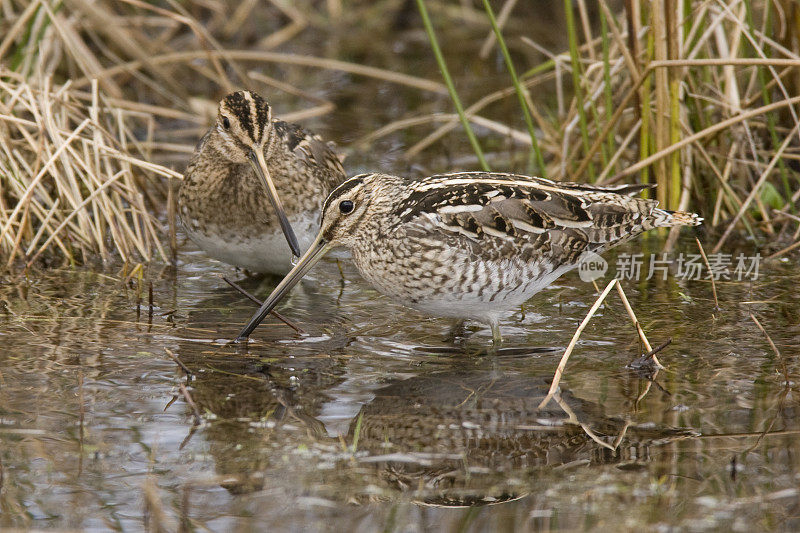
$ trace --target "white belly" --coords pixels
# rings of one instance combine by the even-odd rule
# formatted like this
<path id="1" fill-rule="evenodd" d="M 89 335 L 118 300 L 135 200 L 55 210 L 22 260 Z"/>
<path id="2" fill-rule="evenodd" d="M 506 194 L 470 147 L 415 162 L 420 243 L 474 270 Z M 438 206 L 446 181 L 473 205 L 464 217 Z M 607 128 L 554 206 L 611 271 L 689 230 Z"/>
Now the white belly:
<path id="1" fill-rule="evenodd" d="M 468 319 L 490 324 L 498 321 L 503 314 L 516 309 L 536 294 L 550 285 L 563 274 L 573 269 L 577 265 L 563 265 L 553 271 L 532 279 L 525 283 L 499 291 L 486 293 L 481 295 L 477 287 L 473 290 L 459 291 L 434 297 L 421 298 L 415 303 L 410 302 L 387 287 L 376 287 L 382 292 L 393 297 L 399 303 L 409 306 L 429 315 L 462 319 Z"/>
<path id="2" fill-rule="evenodd" d="M 232 238 L 222 236 L 214 231 L 204 232 L 194 231 L 186 225 L 189 237 L 212 258 L 256 273 L 286 274 L 292 267 L 292 254 L 282 231 Z M 289 219 L 303 253 L 307 250 L 317 236 L 319 217 L 317 213 L 306 213 Z"/>

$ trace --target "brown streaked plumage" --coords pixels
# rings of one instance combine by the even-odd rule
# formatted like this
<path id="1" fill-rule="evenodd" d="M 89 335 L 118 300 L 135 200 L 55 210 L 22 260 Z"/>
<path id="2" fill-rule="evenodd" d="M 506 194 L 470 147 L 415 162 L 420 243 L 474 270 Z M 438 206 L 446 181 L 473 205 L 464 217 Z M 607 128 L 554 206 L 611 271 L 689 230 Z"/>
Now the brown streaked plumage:
<path id="1" fill-rule="evenodd" d="M 341 161 L 330 143 L 296 125 L 272 118 L 270 106 L 257 94 L 245 90 L 227 95 L 220 103 L 217 120 L 201 140 L 187 168 L 179 196 L 179 208 L 183 223 L 190 237 L 212 257 L 254 272 L 285 273 L 291 269 L 292 254 L 300 254 L 307 249 L 316 235 L 323 202 L 330 191 L 345 179 Z"/>
<path id="2" fill-rule="evenodd" d="M 238 337 L 246 339 L 269 311 L 329 249 L 339 245 L 349 248 L 360 274 L 380 291 L 409 306 L 432 315 L 476 320 L 491 324 L 495 345 L 501 341 L 498 325 L 501 313 L 516 308 L 574 266 L 589 253 L 600 253 L 652 228 L 701 224 L 697 214 L 659 210 L 656 202 L 632 196 L 647 186 L 631 185 L 608 187 L 559 182 L 509 174 L 478 172 L 463 172 L 410 180 L 383 174 L 364 174 L 351 178 L 332 191 L 325 204 L 319 236 L 293 270 L 280 283 Z"/>

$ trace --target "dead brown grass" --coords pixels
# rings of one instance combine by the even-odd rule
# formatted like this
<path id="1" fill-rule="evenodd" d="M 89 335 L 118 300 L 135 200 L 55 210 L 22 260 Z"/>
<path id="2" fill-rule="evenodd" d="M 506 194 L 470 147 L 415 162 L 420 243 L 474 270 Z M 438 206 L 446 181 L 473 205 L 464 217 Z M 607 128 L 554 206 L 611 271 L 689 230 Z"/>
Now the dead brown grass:
<path id="1" fill-rule="evenodd" d="M 294 95 L 312 104 L 285 119 L 300 119 L 330 113 L 334 104 L 254 67 L 277 64 L 299 69 L 327 69 L 401 85 L 423 94 L 446 95 L 445 85 L 435 80 L 346 61 L 275 51 L 299 34 L 359 16 L 365 21 L 397 11 L 402 2 L 267 2 L 217 0 L 202 2 L 86 1 L 0 0 L 0 196 L 0 262 L 6 267 L 119 258 L 131 262 L 169 259 L 175 215 L 164 202 L 173 196 L 180 173 L 156 163 L 184 162 L 214 111 L 216 101 L 225 91 L 242 86 Z M 530 172 L 583 181 L 633 180 L 658 183 L 659 200 L 669 208 L 698 210 L 706 219 L 706 227 L 718 233 L 714 253 L 744 229 L 775 257 L 798 248 L 800 236 L 798 162 L 800 155 L 798 7 L 791 1 L 681 2 L 626 3 L 626 9 L 616 11 L 604 0 L 595 6 L 579 0 L 569 26 L 572 45 L 561 51 L 548 51 L 524 35 L 519 2 L 505 0 L 498 11 L 498 25 L 516 35 L 515 48 L 541 51 L 549 58 L 541 64 L 516 64 L 522 74 L 519 88 L 496 89 L 464 105 L 464 115 L 483 137 L 497 136 L 519 145 L 532 145 L 530 134 L 516 117 L 498 118 L 484 113 L 497 102 L 523 91 L 546 165 Z M 361 138 L 354 146 L 367 150 L 380 138 L 411 127 L 423 132 L 406 150 L 411 163 L 460 126 L 459 115 L 426 113 L 403 118 Z M 445 1 L 425 0 L 435 23 L 448 19 L 487 31 L 480 55 L 487 58 L 498 43 L 479 4 L 456 6 Z M 537 96 L 542 86 L 555 97 L 555 109 L 545 109 Z"/>

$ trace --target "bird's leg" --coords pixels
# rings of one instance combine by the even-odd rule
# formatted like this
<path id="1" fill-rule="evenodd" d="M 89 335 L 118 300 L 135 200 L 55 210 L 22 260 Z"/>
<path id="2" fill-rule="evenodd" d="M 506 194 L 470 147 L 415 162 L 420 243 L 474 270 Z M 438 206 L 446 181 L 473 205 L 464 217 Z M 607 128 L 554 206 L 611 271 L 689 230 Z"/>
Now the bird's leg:
<path id="1" fill-rule="evenodd" d="M 496 354 L 500 347 L 502 343 L 502 336 L 500 330 L 499 323 L 496 321 L 492 321 L 490 325 L 492 333 L 492 343 L 491 352 Z"/>

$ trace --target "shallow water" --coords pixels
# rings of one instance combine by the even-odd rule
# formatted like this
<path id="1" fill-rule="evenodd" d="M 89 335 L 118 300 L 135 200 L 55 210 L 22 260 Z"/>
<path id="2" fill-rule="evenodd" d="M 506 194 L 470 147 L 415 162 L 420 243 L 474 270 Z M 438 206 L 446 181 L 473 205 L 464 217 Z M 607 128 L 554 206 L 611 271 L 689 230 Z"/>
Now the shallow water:
<path id="1" fill-rule="evenodd" d="M 504 320 L 505 350 L 496 356 L 482 355 L 491 338 L 488 328 L 472 323 L 458 331 L 449 320 L 424 317 L 386 300 L 363 282 L 349 263 L 324 262 L 278 308 L 307 331 L 302 336 L 269 317 L 246 348 L 219 343 L 234 337 L 256 307 L 221 281 L 220 274 L 241 280 L 234 270 L 207 259 L 189 243 L 182 247 L 178 267 L 151 267 L 140 286 L 122 281 L 118 271 L 54 270 L 23 280 L 6 278 L 0 289 L 0 527 L 137 530 L 160 523 L 166 530 L 331 530 L 384 531 L 559 529 L 751 530 L 800 528 L 797 372 L 800 341 L 799 270 L 795 261 L 762 264 L 760 280 L 717 283 L 720 310 L 715 309 L 710 282 L 676 279 L 622 283 L 653 346 L 673 338 L 659 357 L 667 368 L 654 377 L 626 368 L 641 352 L 635 331 L 614 292 L 585 330 L 566 369 L 559 396 L 544 409 L 537 409 L 564 349 L 597 295 L 593 286 L 571 273 Z M 450 111 L 449 99 L 321 70 L 300 79 L 287 68 L 285 78 L 334 99 L 337 111 L 310 124 L 343 146 L 389 122 L 415 112 Z M 400 132 L 385 138 L 371 151 L 352 151 L 348 171 L 378 168 L 411 174 L 475 166 L 462 134 L 458 132 L 410 166 L 401 151 L 427 131 Z M 331 43 L 328 54 L 437 79 L 424 36 L 413 30 L 363 51 L 363 35 Z M 466 102 L 508 84 L 499 61 L 492 72 L 473 56 L 486 31 L 463 27 L 444 30 L 441 38 L 464 56 L 450 62 Z M 488 149 L 500 169 L 523 170 L 527 154 L 498 141 Z M 263 297 L 278 280 L 242 280 L 247 289 Z M 659 252 L 661 240 L 632 242 L 623 252 Z M 513 99 L 492 107 L 487 116 L 506 117 L 517 110 Z M 322 53 L 302 40 L 287 51 Z M 296 101 L 275 96 L 277 110 L 289 110 Z M 697 253 L 688 232 L 678 251 Z M 751 316 L 751 312 L 769 334 L 778 354 Z M 148 283 L 153 282 L 153 308 L 148 305 Z M 185 365 L 189 375 L 168 355 L 167 350 Z"/>
<path id="2" fill-rule="evenodd" d="M 260 528 L 389 530 L 555 528 L 676 526 L 694 529 L 797 528 L 799 425 L 795 378 L 800 330 L 795 290 L 800 274 L 785 262 L 762 266 L 761 281 L 718 283 L 721 310 L 715 312 L 709 282 L 670 279 L 623 285 L 653 345 L 672 338 L 660 358 L 667 367 L 652 380 L 625 367 L 640 352 L 635 333 L 618 299 L 601 309 L 583 335 L 567 368 L 558 399 L 537 411 L 560 356 L 595 297 L 593 286 L 570 274 L 505 320 L 506 352 L 497 356 L 473 355 L 489 343 L 489 329 L 473 323 L 453 337 L 449 320 L 425 318 L 394 304 L 368 288 L 349 264 L 324 263 L 280 308 L 307 331 L 301 336 L 269 317 L 246 349 L 214 342 L 233 337 L 255 308 L 217 276 L 237 274 L 195 252 L 186 252 L 178 268 L 148 273 L 155 286 L 152 317 L 145 290 L 137 312 L 137 291 L 108 276 L 84 271 L 57 271 L 3 292 L 0 430 L 3 481 L 0 526 L 141 529 L 147 512 L 168 525 L 221 530 Z M 179 390 L 184 382 L 203 419 L 199 425 Z M 251 291 L 263 293 L 275 280 L 243 280 Z M 777 356 L 748 313 L 755 313 L 781 354 Z M 165 353 L 169 349 L 192 373 L 188 377 Z"/>

